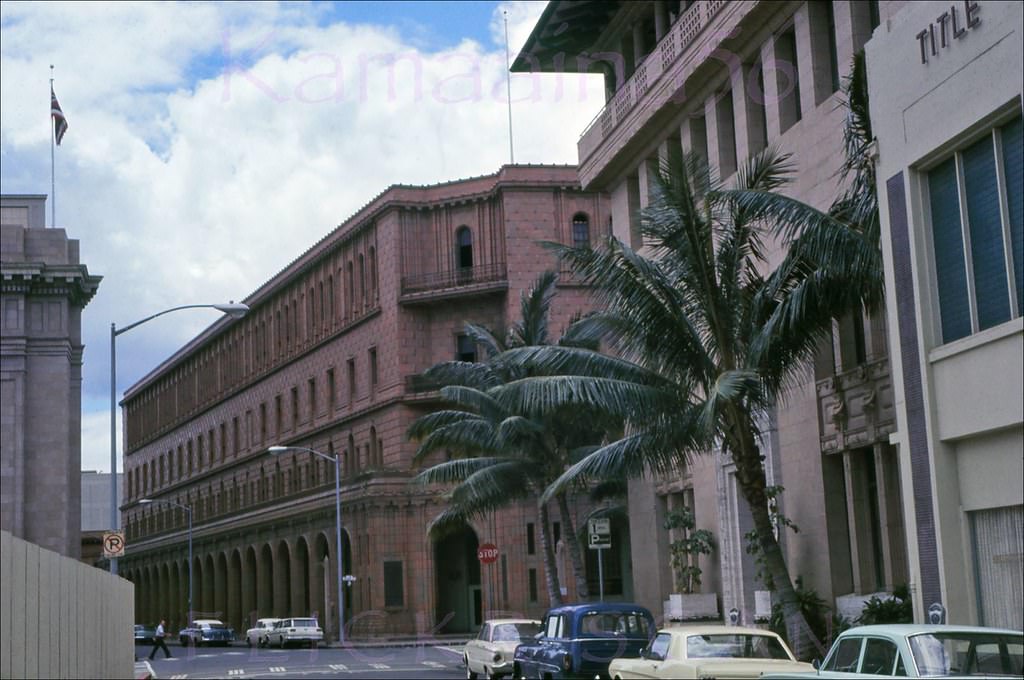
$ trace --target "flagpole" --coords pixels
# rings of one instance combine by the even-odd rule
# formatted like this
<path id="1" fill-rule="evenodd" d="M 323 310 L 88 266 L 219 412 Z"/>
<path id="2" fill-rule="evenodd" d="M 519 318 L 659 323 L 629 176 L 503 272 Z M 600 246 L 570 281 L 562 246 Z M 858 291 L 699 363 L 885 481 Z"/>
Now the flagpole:
<path id="1" fill-rule="evenodd" d="M 506 86 L 507 84 L 509 138 L 510 152 L 510 162 L 514 165 L 514 148 L 513 143 L 512 120 L 511 92 L 510 85 L 510 65 L 507 11 L 503 11 L 504 17 L 505 46 L 506 56 Z"/>
<path id="2" fill-rule="evenodd" d="M 51 92 L 51 112 L 50 116 L 51 120 L 51 209 L 51 228 L 55 228 L 55 173 L 54 169 L 55 163 L 55 150 L 56 120 L 52 113 L 53 83 L 54 82 L 53 73 L 54 66 L 50 64 L 51 74 L 50 80 Z"/>

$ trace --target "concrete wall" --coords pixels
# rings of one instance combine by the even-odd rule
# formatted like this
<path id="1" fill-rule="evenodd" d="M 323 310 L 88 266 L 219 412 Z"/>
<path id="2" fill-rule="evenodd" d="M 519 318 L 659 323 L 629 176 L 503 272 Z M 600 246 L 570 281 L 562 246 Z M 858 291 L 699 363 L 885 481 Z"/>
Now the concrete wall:
<path id="1" fill-rule="evenodd" d="M 0 534 L 0 559 L 2 563 L 0 586 L 0 678 L 131 678 L 133 673 L 134 653 L 133 623 L 134 615 L 133 585 L 127 581 L 22 540 L 3 530 Z"/>

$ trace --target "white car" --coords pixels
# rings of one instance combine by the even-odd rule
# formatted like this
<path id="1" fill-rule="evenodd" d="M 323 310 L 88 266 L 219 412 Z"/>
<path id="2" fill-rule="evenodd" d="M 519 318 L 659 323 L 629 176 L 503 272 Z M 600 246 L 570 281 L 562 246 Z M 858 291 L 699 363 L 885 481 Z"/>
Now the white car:
<path id="1" fill-rule="evenodd" d="M 262 618 L 257 620 L 255 627 L 248 629 L 246 636 L 247 645 L 250 647 L 254 645 L 261 647 L 266 645 L 268 641 L 267 637 L 270 631 L 280 619 L 278 618 Z"/>
<path id="2" fill-rule="evenodd" d="M 311 647 L 317 647 L 319 642 L 323 640 L 323 632 L 315 618 L 307 618 L 288 618 L 277 621 L 267 634 L 267 646 L 276 645 L 282 649 L 290 643 L 306 643 Z"/>
<path id="3" fill-rule="evenodd" d="M 464 660 L 467 670 L 467 678 L 473 680 L 480 674 L 488 678 L 496 678 L 513 672 L 513 659 L 516 646 L 526 641 L 532 642 L 541 629 L 541 621 L 526 619 L 492 619 L 484 622 L 477 637 L 465 645 Z"/>

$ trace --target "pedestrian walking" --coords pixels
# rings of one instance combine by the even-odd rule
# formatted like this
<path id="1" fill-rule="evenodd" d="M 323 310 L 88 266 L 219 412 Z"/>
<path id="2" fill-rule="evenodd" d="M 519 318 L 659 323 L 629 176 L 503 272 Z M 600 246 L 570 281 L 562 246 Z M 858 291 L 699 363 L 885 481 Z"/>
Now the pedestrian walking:
<path id="1" fill-rule="evenodd" d="M 149 660 L 153 660 L 157 651 L 162 648 L 165 654 L 165 659 L 171 657 L 169 650 L 165 643 L 165 620 L 162 619 L 156 629 L 154 639 L 154 646 L 149 656 Z"/>

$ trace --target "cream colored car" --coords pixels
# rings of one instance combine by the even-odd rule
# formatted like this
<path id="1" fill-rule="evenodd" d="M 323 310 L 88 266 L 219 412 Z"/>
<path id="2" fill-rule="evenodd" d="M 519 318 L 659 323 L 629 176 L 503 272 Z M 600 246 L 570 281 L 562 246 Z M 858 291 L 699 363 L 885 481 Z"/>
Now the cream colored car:
<path id="1" fill-rule="evenodd" d="M 791 673 L 814 672 L 813 666 L 797 661 L 782 639 L 774 633 L 763 629 L 714 625 L 671 628 L 660 630 L 649 647 L 644 650 L 640 659 L 615 659 L 610 663 L 609 674 L 613 679 L 656 678 L 704 678 L 755 679 L 766 673 Z"/>
<path id="2" fill-rule="evenodd" d="M 476 638 L 466 644 L 464 652 L 464 661 L 466 665 L 468 679 L 472 680 L 481 675 L 488 678 L 497 678 L 513 672 L 513 657 L 516 646 L 525 641 L 533 641 L 536 634 L 540 632 L 540 621 L 525 619 L 492 619 L 484 622 Z"/>

